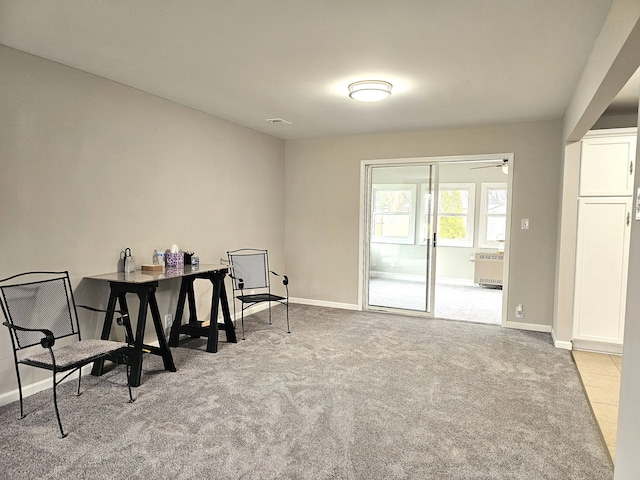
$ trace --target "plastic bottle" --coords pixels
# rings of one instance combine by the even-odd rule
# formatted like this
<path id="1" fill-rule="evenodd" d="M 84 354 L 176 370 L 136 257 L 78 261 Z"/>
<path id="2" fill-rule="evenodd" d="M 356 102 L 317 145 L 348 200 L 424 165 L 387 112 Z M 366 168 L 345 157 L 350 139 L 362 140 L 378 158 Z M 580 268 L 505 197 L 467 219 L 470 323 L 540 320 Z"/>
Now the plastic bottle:
<path id="1" fill-rule="evenodd" d="M 154 250 L 153 263 L 155 265 L 163 265 L 164 267 L 164 249 L 160 248 Z"/>

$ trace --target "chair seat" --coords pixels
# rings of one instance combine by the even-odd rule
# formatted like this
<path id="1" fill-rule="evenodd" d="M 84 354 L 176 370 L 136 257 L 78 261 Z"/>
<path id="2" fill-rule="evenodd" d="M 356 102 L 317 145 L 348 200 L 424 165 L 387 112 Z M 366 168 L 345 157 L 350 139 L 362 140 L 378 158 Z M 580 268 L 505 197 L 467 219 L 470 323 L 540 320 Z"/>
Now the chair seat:
<path id="1" fill-rule="evenodd" d="M 53 349 L 56 361 L 56 370 L 63 371 L 87 364 L 102 356 L 116 351 L 127 346 L 125 343 L 107 340 L 91 339 L 79 341 L 57 349 Z M 20 360 L 21 363 L 51 370 L 53 369 L 53 364 L 48 349 L 43 352 Z"/>
<path id="2" fill-rule="evenodd" d="M 247 295 L 242 295 L 235 297 L 244 303 L 253 303 L 271 301 L 280 301 L 285 300 L 285 297 L 280 296 L 272 294 L 264 293 L 257 294 Z"/>

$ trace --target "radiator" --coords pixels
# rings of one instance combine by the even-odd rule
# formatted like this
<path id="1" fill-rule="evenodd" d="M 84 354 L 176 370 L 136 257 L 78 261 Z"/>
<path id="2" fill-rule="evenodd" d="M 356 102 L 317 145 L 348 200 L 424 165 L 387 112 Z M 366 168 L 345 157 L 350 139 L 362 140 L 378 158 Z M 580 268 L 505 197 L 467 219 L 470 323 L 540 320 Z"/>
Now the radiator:
<path id="1" fill-rule="evenodd" d="M 474 282 L 480 285 L 491 285 L 502 286 L 503 282 L 503 265 L 504 253 L 494 253 L 476 252 L 475 257 Z"/>

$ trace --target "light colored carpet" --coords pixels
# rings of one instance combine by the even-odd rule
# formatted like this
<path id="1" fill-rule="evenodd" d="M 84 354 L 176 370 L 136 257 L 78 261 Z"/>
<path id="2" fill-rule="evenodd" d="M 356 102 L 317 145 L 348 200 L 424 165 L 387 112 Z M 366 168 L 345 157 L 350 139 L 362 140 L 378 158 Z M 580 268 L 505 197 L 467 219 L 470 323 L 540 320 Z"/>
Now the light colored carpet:
<path id="1" fill-rule="evenodd" d="M 66 439 L 58 439 L 49 390 L 26 398 L 27 417 L 19 421 L 17 403 L 0 407 L 0 479 L 79 479 L 465 479 L 612 479 L 611 466 L 569 352 L 553 348 L 549 335 L 468 323 L 291 305 L 291 335 L 285 333 L 282 307 L 274 310 L 274 327 L 266 326 L 266 311 L 247 319 L 247 340 L 234 345 L 221 341 L 218 354 L 205 353 L 205 339 L 187 340 L 188 347 L 172 348 L 178 372 L 165 372 L 158 357 L 146 355 L 141 387 L 135 389 L 136 402 L 128 405 L 122 366 L 99 378 L 87 377 L 82 397 L 73 397 L 73 383 L 62 385 L 60 400 L 63 422 L 70 433 Z"/>
<path id="2" fill-rule="evenodd" d="M 500 325 L 502 317 L 502 289 L 469 285 L 454 285 L 440 282 L 436 284 L 435 299 L 435 316 L 439 318 Z M 426 286 L 424 282 L 418 282 L 378 278 L 370 278 L 369 305 L 381 306 L 418 311 L 424 311 L 426 303 Z"/>

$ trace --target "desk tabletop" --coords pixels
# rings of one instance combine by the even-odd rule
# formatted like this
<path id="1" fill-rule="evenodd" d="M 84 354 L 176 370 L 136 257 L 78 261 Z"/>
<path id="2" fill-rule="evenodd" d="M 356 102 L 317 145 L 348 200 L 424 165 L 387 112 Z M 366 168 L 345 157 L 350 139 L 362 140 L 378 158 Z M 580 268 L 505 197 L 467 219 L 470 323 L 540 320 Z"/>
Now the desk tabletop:
<path id="1" fill-rule="evenodd" d="M 173 278 L 177 278 L 209 272 L 220 271 L 227 271 L 230 267 L 226 265 L 202 264 L 196 266 L 186 265 L 182 268 L 167 268 L 162 272 L 143 272 L 137 269 L 134 273 L 115 272 L 104 274 L 88 276 L 83 278 L 113 282 L 140 284 L 165 280 Z"/>

